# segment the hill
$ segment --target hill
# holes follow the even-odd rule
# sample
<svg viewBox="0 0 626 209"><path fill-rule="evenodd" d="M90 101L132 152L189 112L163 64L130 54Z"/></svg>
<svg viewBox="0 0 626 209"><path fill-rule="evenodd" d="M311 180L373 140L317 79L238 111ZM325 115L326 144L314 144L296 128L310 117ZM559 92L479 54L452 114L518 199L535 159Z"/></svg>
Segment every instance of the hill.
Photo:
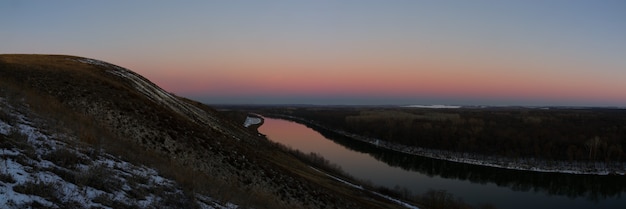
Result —
<svg viewBox="0 0 626 209"><path fill-rule="evenodd" d="M0 191L11 195L1 206L19 208L24 206L62 208L70 207L101 208L140 207L207 208L231 206L259 208L397 208L401 205L380 195L353 187L300 161L291 153L246 128L238 121L232 121L211 108L200 103L168 93L140 75L121 67L97 60L73 56L53 55L0 55L0 122L1 151L4 169L0 169ZM54 185L64 185L62 191L52 191Z"/></svg>

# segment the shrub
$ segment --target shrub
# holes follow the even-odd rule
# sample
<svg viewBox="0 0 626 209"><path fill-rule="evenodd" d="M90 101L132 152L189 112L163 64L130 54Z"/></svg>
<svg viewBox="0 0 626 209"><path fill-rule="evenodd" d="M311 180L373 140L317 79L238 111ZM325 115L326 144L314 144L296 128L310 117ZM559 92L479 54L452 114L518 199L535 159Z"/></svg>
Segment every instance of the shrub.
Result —
<svg viewBox="0 0 626 209"><path fill-rule="evenodd" d="M37 156L36 151L33 147L32 144L28 143L28 135L21 133L21 131L15 126L10 129L8 136L7 134L6 140L2 140L2 142L0 142L0 146L4 147L5 148L16 148L22 151L23 154L33 159L37 159Z"/></svg>
<svg viewBox="0 0 626 209"><path fill-rule="evenodd" d="M52 162L56 165L62 167L70 169L75 169L77 164L83 164L88 165L92 162L91 161L80 156L76 153L75 152L63 147L64 148L57 149L50 153L45 156L43 158Z"/></svg>
<svg viewBox="0 0 626 209"><path fill-rule="evenodd" d="M27 141L28 139L28 135L21 133L21 132L19 128L14 126L15 127L12 127L7 136L7 138L11 139L14 141Z"/></svg>
<svg viewBox="0 0 626 209"><path fill-rule="evenodd" d="M4 111L0 111L0 121L2 121L8 124L13 126L14 125L17 123L17 118L14 116Z"/></svg>
<svg viewBox="0 0 626 209"><path fill-rule="evenodd" d="M0 134L0 148L9 149L11 149L15 147L11 141L6 137L4 135Z"/></svg>
<svg viewBox="0 0 626 209"><path fill-rule="evenodd" d="M97 196L93 199L93 202L103 204L101 205L107 206L113 208L121 208L119 209L128 208L138 208L137 206L133 206L125 203L121 201L117 201L113 199L110 195L106 194L102 194Z"/></svg>
<svg viewBox="0 0 626 209"><path fill-rule="evenodd" d="M31 195L35 195L54 202L59 202L57 197L56 186L52 183L47 183L39 181L37 182L26 182L22 184L16 185L13 188L14 191L17 192L24 194Z"/></svg>
<svg viewBox="0 0 626 209"><path fill-rule="evenodd" d="M183 193L175 192L176 193L171 193L164 195L160 196L162 197L157 201L154 201L152 204L153 207L158 208L199 208L199 205L194 201L193 200L193 196L187 195Z"/></svg>
<svg viewBox="0 0 626 209"><path fill-rule="evenodd" d="M75 172L61 168L55 167L53 167L49 170L64 180L68 182L75 183L77 182L76 176Z"/></svg>
<svg viewBox="0 0 626 209"><path fill-rule="evenodd" d="M11 183L11 184L16 182L14 178L10 174L0 173L0 181L2 182Z"/></svg>
<svg viewBox="0 0 626 209"><path fill-rule="evenodd" d="M88 170L77 176L77 185L84 185L100 190L107 192L112 192L121 190L122 186L123 186L122 182L118 179L116 179L114 174L111 169L103 165L98 165L94 166L91 166Z"/></svg>

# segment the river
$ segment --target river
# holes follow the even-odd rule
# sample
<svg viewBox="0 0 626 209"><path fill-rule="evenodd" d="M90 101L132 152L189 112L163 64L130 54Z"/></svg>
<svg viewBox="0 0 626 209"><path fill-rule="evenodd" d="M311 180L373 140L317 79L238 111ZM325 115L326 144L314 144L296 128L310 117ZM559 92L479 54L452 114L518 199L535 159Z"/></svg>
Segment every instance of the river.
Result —
<svg viewBox="0 0 626 209"><path fill-rule="evenodd" d="M265 118L263 125L259 128L259 132L267 135L268 139L288 146L306 153L314 152L319 154L331 162L338 165L345 171L358 179L369 181L376 185L392 188L398 186L406 188L414 194L422 194L430 190L444 190L471 205L490 204L502 209L551 208L622 208L626 205L626 179L622 176L605 176L562 174L517 171L456 163L409 155L383 149L370 145L354 141L333 133L321 130L315 130L304 125L281 119Z"/></svg>

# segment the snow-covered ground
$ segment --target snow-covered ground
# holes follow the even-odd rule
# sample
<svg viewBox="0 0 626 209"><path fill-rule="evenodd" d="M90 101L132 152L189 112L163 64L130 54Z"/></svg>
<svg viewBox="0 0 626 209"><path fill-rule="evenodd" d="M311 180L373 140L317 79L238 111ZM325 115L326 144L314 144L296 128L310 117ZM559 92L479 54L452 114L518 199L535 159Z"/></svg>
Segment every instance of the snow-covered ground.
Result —
<svg viewBox="0 0 626 209"><path fill-rule="evenodd" d="M262 119L257 117L255 117L247 116L247 117L244 122L244 127L246 127L246 128L252 125L260 124L262 121Z"/></svg>
<svg viewBox="0 0 626 209"><path fill-rule="evenodd" d="M35 120L23 114L28 111L25 104L15 108L4 99L0 97L0 114L4 114L0 119L0 208L29 208L33 207L56 208L118 208L122 207L145 208L161 208L168 204L173 208L192 206L203 208L238 208L232 203L221 204L209 197L196 193L191 195L185 194L177 183L160 175L157 170L141 165L135 165L81 143L70 136L58 133L52 133L48 130L43 130L37 126Z"/></svg>

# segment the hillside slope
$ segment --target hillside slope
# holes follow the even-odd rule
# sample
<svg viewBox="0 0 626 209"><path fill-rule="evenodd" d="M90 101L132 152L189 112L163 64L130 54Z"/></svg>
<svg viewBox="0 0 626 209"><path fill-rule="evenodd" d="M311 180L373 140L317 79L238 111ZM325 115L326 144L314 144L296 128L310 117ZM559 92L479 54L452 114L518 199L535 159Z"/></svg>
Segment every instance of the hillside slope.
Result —
<svg viewBox="0 0 626 209"><path fill-rule="evenodd" d="M0 98L0 155L2 166L0 173L0 208L127 208L235 208L234 204L221 205L209 197L196 193L191 194L184 190L175 182L160 175L155 169L133 164L78 141L75 137L68 134L54 133L41 127L42 118L32 113L27 106L13 100L14 98L5 99L6 92L2 91Z"/></svg>
<svg viewBox="0 0 626 209"><path fill-rule="evenodd" d="M42 130L68 137L60 137L86 144L95 150L103 150L113 156L118 156L133 163L144 164L154 168L160 173L175 180L192 199L205 195L213 197L220 202L232 202L242 207L269 208L392 208L400 206L388 200L346 185L316 171L266 140L249 131L239 124L222 117L211 108L196 102L170 94L136 73L118 66L92 59L71 56L51 55L0 55L0 96L16 104L22 103L27 107L25 115L34 114L43 119L36 125Z"/></svg>

